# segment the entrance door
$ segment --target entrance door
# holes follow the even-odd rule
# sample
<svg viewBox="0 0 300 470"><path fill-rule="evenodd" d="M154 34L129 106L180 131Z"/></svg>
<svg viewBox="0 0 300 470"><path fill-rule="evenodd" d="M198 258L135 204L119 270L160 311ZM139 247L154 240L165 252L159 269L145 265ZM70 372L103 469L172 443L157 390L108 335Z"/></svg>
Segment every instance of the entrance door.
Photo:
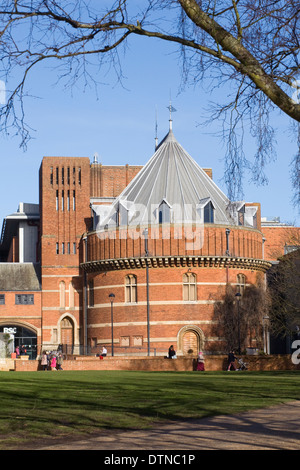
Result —
<svg viewBox="0 0 300 470"><path fill-rule="evenodd" d="M187 331L186 331L183 337L183 354L191 353L196 354L199 352L199 343L198 336L194 331L190 330L189 330Z"/></svg>
<svg viewBox="0 0 300 470"><path fill-rule="evenodd" d="M62 351L67 354L72 354L73 352L73 346L74 330L72 321L68 318L66 316L61 322L61 337Z"/></svg>

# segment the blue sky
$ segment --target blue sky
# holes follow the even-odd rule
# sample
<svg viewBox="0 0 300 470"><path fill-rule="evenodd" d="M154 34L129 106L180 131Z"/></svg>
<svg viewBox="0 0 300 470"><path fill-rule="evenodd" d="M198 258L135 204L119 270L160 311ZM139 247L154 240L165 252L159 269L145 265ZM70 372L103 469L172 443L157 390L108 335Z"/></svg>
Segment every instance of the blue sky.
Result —
<svg viewBox="0 0 300 470"><path fill-rule="evenodd" d="M93 88L85 88L79 84L71 89L64 89L62 84L55 85L57 74L45 65L32 72L27 83L27 90L38 98L26 99L25 108L27 121L34 130L26 152L19 148L19 137L1 136L0 211L1 219L18 209L19 202L38 203L38 171L43 156L76 156L93 158L95 151L99 156L99 160L103 165L110 164L145 164L154 153L156 112L157 112L158 138L162 139L168 131L169 117L168 107L170 98L177 112L173 114L173 131L178 141L200 166L213 168L213 179L223 191L227 192L223 182L225 146L216 135L222 124L214 122L209 126L200 125L211 99L217 99L217 95L207 95L201 87L187 88L179 93L181 81L181 69L172 45L144 38L130 40L130 46L123 60L123 85L116 82L116 77L110 72L98 79L104 84L98 86L98 99ZM300 220L299 213L292 205L292 190L290 178L290 164L296 149L296 144L289 129L289 119L275 115L277 129L277 161L268 164L266 171L269 181L269 185L258 187L249 181L251 175L244 175L244 200L248 202L261 202L262 215L269 218L280 217L281 221L299 225ZM249 141L245 151L247 157L255 152L254 142Z"/></svg>

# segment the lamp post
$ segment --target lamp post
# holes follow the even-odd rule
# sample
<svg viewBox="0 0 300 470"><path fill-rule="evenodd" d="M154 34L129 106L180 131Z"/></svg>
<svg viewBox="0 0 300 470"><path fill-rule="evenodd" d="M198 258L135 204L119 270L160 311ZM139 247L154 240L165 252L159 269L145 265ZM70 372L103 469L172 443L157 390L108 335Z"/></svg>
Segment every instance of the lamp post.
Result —
<svg viewBox="0 0 300 470"><path fill-rule="evenodd" d="M111 304L111 355L114 356L114 347L113 343L114 339L113 332L113 303L115 296L112 292L109 296Z"/></svg>
<svg viewBox="0 0 300 470"><path fill-rule="evenodd" d="M240 333L240 308L239 304L241 296L241 294L239 292L235 294L235 295L237 299L237 303L238 319L238 353L240 356L241 352L241 348Z"/></svg>
<svg viewBox="0 0 300 470"><path fill-rule="evenodd" d="M149 294L149 270L148 263L146 260L146 276L147 304L147 336L148 352L148 356L150 356L150 315ZM143 233L144 234L145 246L145 256L148 257L148 229L145 229Z"/></svg>

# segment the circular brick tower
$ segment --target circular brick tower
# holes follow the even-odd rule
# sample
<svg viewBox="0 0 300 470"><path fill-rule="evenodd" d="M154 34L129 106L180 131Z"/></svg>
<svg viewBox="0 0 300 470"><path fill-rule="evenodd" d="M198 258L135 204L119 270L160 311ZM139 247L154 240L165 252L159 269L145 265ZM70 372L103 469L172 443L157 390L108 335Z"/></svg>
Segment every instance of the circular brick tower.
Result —
<svg viewBox="0 0 300 470"><path fill-rule="evenodd" d="M208 352L224 352L224 346L221 335L216 335L214 327L214 304L223 297L227 283L240 287L250 284L256 284L268 268L270 263L263 260L263 238L260 228L260 204L230 201L212 180L211 176L194 161L177 141L170 126L169 132L156 149L154 155L111 205L98 207L96 229L87 233L84 239L84 259L81 266L84 271L86 300L84 311L85 342L96 351L104 344L111 355L167 355L169 346L173 344L178 356L201 350Z"/></svg>

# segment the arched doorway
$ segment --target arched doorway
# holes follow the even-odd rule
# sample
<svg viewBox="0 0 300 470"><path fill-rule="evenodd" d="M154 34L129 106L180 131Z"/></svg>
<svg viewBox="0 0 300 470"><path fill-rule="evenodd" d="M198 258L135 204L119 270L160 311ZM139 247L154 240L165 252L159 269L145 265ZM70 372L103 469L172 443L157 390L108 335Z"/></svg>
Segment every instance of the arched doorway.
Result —
<svg viewBox="0 0 300 470"><path fill-rule="evenodd" d="M181 329L178 334L178 353L185 355L190 353L196 355L199 351L204 349L204 335L202 330L198 327L193 325L194 326L186 326Z"/></svg>
<svg viewBox="0 0 300 470"><path fill-rule="evenodd" d="M21 325L15 324L4 324L0 326L0 333L6 333L10 334L11 339L13 339L13 351L18 345L20 349L23 345L26 350L26 355L29 356L29 359L36 359L37 355L37 333L33 330L27 327Z"/></svg>
<svg viewBox="0 0 300 470"><path fill-rule="evenodd" d="M70 317L64 317L61 321L60 325L61 337L61 348L63 352L67 354L71 354L73 353L74 343L74 326L73 322Z"/></svg>

